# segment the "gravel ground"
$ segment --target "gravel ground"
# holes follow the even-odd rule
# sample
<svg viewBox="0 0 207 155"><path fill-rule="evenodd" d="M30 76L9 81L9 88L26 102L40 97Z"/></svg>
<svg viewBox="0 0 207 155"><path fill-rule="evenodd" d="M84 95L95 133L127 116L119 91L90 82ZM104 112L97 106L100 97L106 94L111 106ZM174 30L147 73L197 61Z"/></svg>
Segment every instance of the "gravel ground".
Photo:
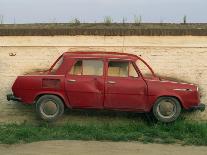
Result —
<svg viewBox="0 0 207 155"><path fill-rule="evenodd" d="M137 155L139 154L146 155L195 155L193 154L200 155L207 155L207 146L183 146L176 144L171 145L165 144L146 144L135 142L110 142L88 141L58 140L56 141L44 141L25 144L13 144L15 145L0 144L0 154L5 155L67 155L65 154L74 155L97 155L95 154L103 155L107 155L111 154L116 155Z"/></svg>

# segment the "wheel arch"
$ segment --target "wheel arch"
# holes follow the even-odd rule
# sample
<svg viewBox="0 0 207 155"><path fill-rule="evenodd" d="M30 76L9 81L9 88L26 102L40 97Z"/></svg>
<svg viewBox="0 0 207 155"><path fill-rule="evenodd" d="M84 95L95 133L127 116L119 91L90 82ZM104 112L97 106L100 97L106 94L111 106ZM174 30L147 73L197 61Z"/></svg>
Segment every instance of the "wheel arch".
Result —
<svg viewBox="0 0 207 155"><path fill-rule="evenodd" d="M56 92L41 92L37 94L36 95L34 101L34 103L36 103L38 99L42 96L47 95L53 95L59 97L62 101L66 107L71 108L71 107L66 96L60 93Z"/></svg>
<svg viewBox="0 0 207 155"><path fill-rule="evenodd" d="M173 95L164 95L157 97L157 98L155 102L160 98L165 97L170 97L174 98L178 100L180 104L182 109L186 107L183 106L183 103L181 99L177 96Z"/></svg>
<svg viewBox="0 0 207 155"><path fill-rule="evenodd" d="M180 104L182 109L186 109L185 105L184 105L182 100L179 96L173 95L158 95L160 96L156 97L152 104L151 103L150 111L152 111L154 105L157 100L163 97L170 97L174 98L178 100Z"/></svg>

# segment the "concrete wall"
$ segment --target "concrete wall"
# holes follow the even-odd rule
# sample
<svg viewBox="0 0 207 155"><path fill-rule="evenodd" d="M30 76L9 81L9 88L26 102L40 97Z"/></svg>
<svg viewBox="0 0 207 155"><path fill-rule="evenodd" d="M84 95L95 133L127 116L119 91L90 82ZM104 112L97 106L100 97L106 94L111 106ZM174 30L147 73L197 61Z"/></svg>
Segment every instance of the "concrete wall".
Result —
<svg viewBox="0 0 207 155"><path fill-rule="evenodd" d="M23 74L34 69L48 68L57 58L60 55L65 51L111 51L126 52L136 54L143 58L152 66L156 73L162 76L170 77L199 85L201 91L202 97L201 101L207 104L207 37L185 36L172 37L166 36L159 37L159 36L154 37L150 36L145 37L143 36L127 36L123 37L119 36L110 37L98 36L48 36L41 37L41 36L10 37L4 36L6 37L0 37L0 122L30 120L30 119L35 120L35 115L30 113L34 113L34 108L28 108L15 103L6 101L5 95L11 92L11 87L17 75ZM202 119L207 120L207 111L200 113L195 113L197 114L189 117L191 118ZM13 53L16 56L9 56Z"/></svg>

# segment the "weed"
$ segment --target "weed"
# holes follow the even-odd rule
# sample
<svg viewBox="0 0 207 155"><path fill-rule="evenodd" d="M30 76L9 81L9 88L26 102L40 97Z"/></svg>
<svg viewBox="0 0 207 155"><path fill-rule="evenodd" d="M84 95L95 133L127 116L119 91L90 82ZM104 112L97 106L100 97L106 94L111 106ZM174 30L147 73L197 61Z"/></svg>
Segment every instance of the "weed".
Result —
<svg viewBox="0 0 207 155"><path fill-rule="evenodd" d="M2 15L0 15L0 24L3 24L4 22L4 16Z"/></svg>
<svg viewBox="0 0 207 155"><path fill-rule="evenodd" d="M183 24L186 24L187 22L187 16L185 14L183 17Z"/></svg>
<svg viewBox="0 0 207 155"><path fill-rule="evenodd" d="M113 20L110 16L106 16L105 15L104 20L105 25L109 25L112 24Z"/></svg>
<svg viewBox="0 0 207 155"><path fill-rule="evenodd" d="M135 15L134 18L134 23L137 27L138 26L140 25L142 21L142 17L140 16Z"/></svg>
<svg viewBox="0 0 207 155"><path fill-rule="evenodd" d="M81 24L80 20L77 18L75 18L71 21L69 22L76 26Z"/></svg>
<svg viewBox="0 0 207 155"><path fill-rule="evenodd" d="M125 17L122 18L122 23L125 24L126 24L127 20L127 18Z"/></svg>

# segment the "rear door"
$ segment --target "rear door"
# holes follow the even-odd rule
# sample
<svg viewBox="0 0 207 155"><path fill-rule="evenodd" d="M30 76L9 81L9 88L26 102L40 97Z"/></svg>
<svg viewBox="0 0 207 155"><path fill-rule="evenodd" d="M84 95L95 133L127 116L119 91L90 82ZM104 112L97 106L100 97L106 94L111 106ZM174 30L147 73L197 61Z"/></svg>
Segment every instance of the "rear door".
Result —
<svg viewBox="0 0 207 155"><path fill-rule="evenodd" d="M104 90L104 61L100 59L77 59L72 68L66 76L66 79L65 86L68 98L70 103L73 108L85 107L86 108L103 108Z"/></svg>
<svg viewBox="0 0 207 155"><path fill-rule="evenodd" d="M111 60L112 61L108 61L108 67L105 88L105 97L104 106L105 108L133 110L143 110L145 107L147 96L146 97L147 91L147 87L145 82L142 78L136 71L134 67L135 65L134 63L129 61Z"/></svg>

